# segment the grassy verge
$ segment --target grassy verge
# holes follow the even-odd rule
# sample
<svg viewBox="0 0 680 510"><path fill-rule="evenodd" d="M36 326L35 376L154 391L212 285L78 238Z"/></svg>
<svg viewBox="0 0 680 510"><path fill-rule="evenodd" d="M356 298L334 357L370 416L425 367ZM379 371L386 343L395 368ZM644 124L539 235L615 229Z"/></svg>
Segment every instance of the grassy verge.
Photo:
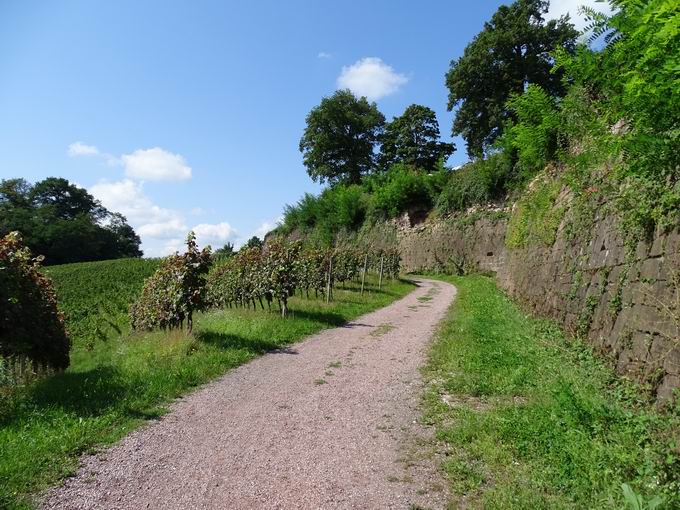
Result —
<svg viewBox="0 0 680 510"><path fill-rule="evenodd" d="M426 420L433 424L446 455L443 466L451 485L455 507L464 502L467 508L503 509L508 508L618 508L652 509L655 497L663 500L662 508L680 508L680 408L656 411L643 397L638 388L618 378L580 342L566 339L552 322L527 317L484 276L441 277L456 284L459 293L431 351L426 372L431 383L426 398ZM628 490L621 485L626 484L636 494L623 495ZM638 507L631 500L640 498Z"/></svg>
<svg viewBox="0 0 680 510"><path fill-rule="evenodd" d="M66 372L47 378L24 389L0 410L0 508L30 508L30 495L52 484L76 470L79 454L116 441L146 420L157 417L165 411L164 405L185 392L266 351L289 344L321 329L339 325L362 314L383 306L409 292L413 285L403 281L388 282L379 293L374 288L362 296L351 283L347 290L337 289L334 302L327 305L320 300L295 298L290 301L292 317L282 320L276 312L244 310L215 311L198 317L193 337L178 332L167 334L124 335L103 342L75 344L72 356L72 365Z"/></svg>

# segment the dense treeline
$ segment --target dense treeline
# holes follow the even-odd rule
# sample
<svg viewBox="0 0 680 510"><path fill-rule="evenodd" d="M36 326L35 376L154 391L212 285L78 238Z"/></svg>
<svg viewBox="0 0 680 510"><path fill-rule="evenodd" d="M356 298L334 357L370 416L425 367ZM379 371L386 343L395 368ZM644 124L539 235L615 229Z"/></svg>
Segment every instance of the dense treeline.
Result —
<svg viewBox="0 0 680 510"><path fill-rule="evenodd" d="M6 235L13 231L19 231L30 251L43 255L46 264L56 264L142 256L139 237L121 214L110 212L85 190L61 178L50 177L31 185L23 179L9 179L0 181L0 235Z"/></svg>
<svg viewBox="0 0 680 510"><path fill-rule="evenodd" d="M355 231L367 222L393 217L415 206L444 215L518 194L540 172L548 166L559 187L569 187L582 217L603 204L622 217L624 228L636 237L655 227L673 224L680 209L679 78L680 52L680 15L674 0L611 0L614 14L608 17L591 9L583 9L589 25L581 38L567 17L545 21L549 3L541 0L518 0L508 6L501 6L446 74L450 110L455 110L452 132L464 136L472 161L458 169L445 168L445 161L455 147L439 141L439 128L433 111L415 104L386 124L376 104L354 96L348 91L338 91L310 112L300 146L310 177L332 184L318 196L305 195L297 204L286 206L281 232L301 231L331 245L342 230Z"/></svg>

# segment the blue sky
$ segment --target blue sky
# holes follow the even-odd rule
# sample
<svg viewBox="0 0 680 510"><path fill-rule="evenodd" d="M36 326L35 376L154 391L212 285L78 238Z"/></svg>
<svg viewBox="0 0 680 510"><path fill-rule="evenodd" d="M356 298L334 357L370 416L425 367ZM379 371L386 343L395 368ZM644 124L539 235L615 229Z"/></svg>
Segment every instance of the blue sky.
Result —
<svg viewBox="0 0 680 510"><path fill-rule="evenodd" d="M419 4L407 1L259 1L237 2L122 1L110 2L72 1L49 2L5 0L0 7L0 178L23 177L32 182L48 176L62 176L88 189L110 209L124 213L141 236L147 256L164 255L180 247L188 229L196 229L200 242L218 247L228 241L239 243L274 226L286 203L293 203L304 193L321 189L307 177L298 148L307 112L341 85L372 97L389 120L414 102L436 110L444 139L449 139L453 113L446 111L445 71L501 3L497 1L435 1ZM575 11L582 1L562 0L553 2L552 15ZM458 149L449 162L454 165L466 161L464 142L455 139Z"/></svg>

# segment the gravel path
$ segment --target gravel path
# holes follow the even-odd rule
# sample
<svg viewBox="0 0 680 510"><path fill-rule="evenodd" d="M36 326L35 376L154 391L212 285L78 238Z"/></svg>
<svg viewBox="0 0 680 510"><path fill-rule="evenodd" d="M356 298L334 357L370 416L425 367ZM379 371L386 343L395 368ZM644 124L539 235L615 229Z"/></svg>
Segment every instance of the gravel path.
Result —
<svg viewBox="0 0 680 510"><path fill-rule="evenodd" d="M454 287L443 282L419 280L419 288L404 298L343 327L326 330L284 350L272 352L234 370L173 404L171 413L133 433L108 450L85 458L77 475L46 494L41 508L96 509L265 509L390 508L407 509L412 505L433 508L445 508L445 495L436 469L437 459L427 452L427 431L416 424L421 385L419 373L432 332L456 294Z"/></svg>

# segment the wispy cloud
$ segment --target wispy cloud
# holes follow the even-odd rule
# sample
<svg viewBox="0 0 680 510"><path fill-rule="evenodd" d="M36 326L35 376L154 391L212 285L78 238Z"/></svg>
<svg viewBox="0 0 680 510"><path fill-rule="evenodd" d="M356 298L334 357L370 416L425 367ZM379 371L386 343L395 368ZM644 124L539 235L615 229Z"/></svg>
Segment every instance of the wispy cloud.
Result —
<svg viewBox="0 0 680 510"><path fill-rule="evenodd" d="M80 141L78 141L69 145L67 150L67 154L71 157L86 156L99 155L99 151L96 146L88 145Z"/></svg>
<svg viewBox="0 0 680 510"><path fill-rule="evenodd" d="M396 72L392 67L383 62L380 58L374 57L368 57L360 60L350 66L344 66L337 80L337 85L339 89L347 88L359 96L364 96L371 100L377 100L397 92L401 86L408 82L408 78L404 75Z"/></svg>
<svg viewBox="0 0 680 510"><path fill-rule="evenodd" d="M332 58L332 54L327 52L322 51L318 53L317 58L322 59L330 59Z"/></svg>

